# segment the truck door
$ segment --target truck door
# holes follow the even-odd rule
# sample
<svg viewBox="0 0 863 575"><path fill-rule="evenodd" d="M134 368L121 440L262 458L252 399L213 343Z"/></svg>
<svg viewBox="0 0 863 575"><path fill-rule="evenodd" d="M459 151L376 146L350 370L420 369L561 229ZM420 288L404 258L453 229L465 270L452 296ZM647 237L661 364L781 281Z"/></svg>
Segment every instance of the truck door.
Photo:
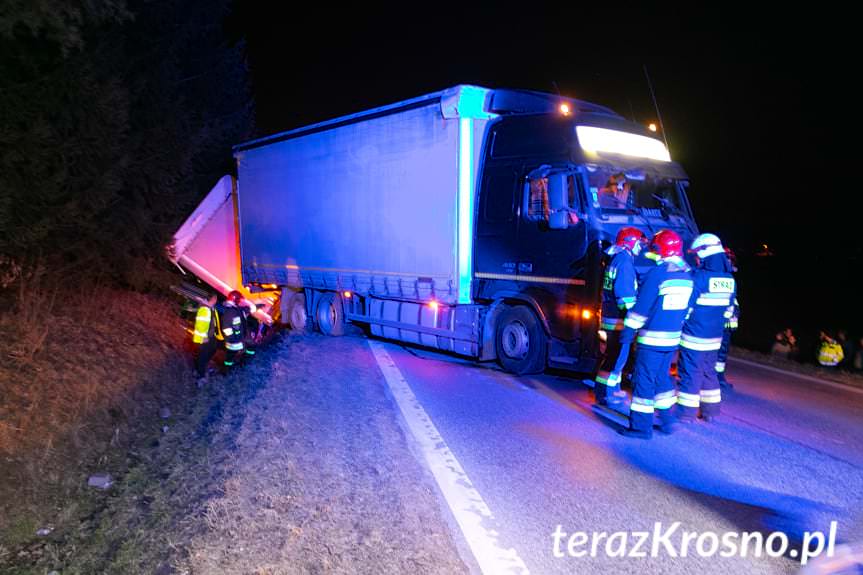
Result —
<svg viewBox="0 0 863 575"><path fill-rule="evenodd" d="M578 320L566 311L576 309L585 299L587 236L586 212L580 178L574 172L567 176L569 222L565 229L553 229L550 225L550 216L553 209L548 196L548 178L536 173L540 166L525 164L521 171L519 197L521 212L517 228L517 274L531 283L531 295L542 304L553 336L563 340L571 340L577 338L574 328Z"/></svg>
<svg viewBox="0 0 863 575"><path fill-rule="evenodd" d="M580 264L586 254L586 226L580 179L571 174L567 177L569 222L567 229L552 229L549 224L549 219L552 209L548 196L548 177L539 177L536 173L536 167L526 166L522 171L520 200L521 204L521 216L517 230L519 275L529 275L545 278L570 279L584 278Z"/></svg>
<svg viewBox="0 0 863 575"><path fill-rule="evenodd" d="M517 250L517 224L518 206L515 201L519 184L519 166L503 162L490 162L486 167L481 186L479 207L477 213L477 235L474 255L476 273L493 276L502 275L512 275L516 274Z"/></svg>

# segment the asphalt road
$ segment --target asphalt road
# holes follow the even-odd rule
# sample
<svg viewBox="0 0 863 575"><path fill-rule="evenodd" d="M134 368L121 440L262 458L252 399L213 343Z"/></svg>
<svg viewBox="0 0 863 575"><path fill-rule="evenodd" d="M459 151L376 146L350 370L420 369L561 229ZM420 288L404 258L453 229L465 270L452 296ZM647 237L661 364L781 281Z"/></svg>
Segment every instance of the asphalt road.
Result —
<svg viewBox="0 0 863 575"><path fill-rule="evenodd" d="M719 422L689 424L670 437L656 433L651 441L623 438L615 425L592 410L590 390L575 379L556 375L514 377L488 365L479 365L450 356L385 342L375 342L386 354L449 450L466 476L455 483L467 483L490 512L486 527L501 548L517 553L521 567L512 571L544 574L569 573L796 573L799 569L799 548L806 531L821 530L827 534L834 520L837 543L863 540L860 518L863 507L863 394L732 362L728 373L736 388L723 397L723 414ZM724 545L711 554L712 535L689 541L687 557L671 556L681 550L683 530L699 535L751 532L788 534L790 546L783 557L756 556L752 545L745 556L719 557ZM442 489L441 502L443 511L456 517L450 522L461 549L474 549L459 530L458 515ZM657 557L652 557L656 528L665 533L676 522L681 523L669 538L673 550L656 543ZM635 549L636 531L653 533L641 549ZM587 543L577 534L571 555L566 545L575 532L585 532ZM362 337L349 337L359 346L370 346ZM592 552L590 543L604 532ZM479 573L479 563L466 559ZM620 531L612 544L607 538Z"/></svg>

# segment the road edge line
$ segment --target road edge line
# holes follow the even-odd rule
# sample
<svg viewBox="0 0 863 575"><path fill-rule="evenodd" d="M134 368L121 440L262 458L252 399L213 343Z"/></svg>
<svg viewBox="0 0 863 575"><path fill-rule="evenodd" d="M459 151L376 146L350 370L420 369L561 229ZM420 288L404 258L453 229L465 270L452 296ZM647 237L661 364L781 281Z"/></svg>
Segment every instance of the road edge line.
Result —
<svg viewBox="0 0 863 575"><path fill-rule="evenodd" d="M523 575L530 573L515 548L505 549L498 544L498 532L488 525L494 525L494 517L490 509L481 496L412 391L408 383L382 344L369 340L369 345L387 384L408 428L422 451L425 461L461 530L470 549L484 575L513 573Z"/></svg>
<svg viewBox="0 0 863 575"><path fill-rule="evenodd" d="M770 371L795 377L808 381L818 383L824 385L841 389L855 393L863 394L863 388L823 379L805 374L803 374L788 370L740 358L729 356L728 360L759 368Z"/></svg>

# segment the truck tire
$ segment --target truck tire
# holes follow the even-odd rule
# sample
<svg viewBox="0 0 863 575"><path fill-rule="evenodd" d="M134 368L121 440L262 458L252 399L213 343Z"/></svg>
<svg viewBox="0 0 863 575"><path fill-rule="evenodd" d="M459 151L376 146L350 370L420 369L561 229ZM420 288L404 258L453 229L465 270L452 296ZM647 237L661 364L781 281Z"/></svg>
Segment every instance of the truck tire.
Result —
<svg viewBox="0 0 863 575"><path fill-rule="evenodd" d="M534 312L526 306L511 306L504 309L499 316L496 327L496 350L499 363L506 371L518 375L543 372L546 364L547 339L543 329Z"/></svg>
<svg viewBox="0 0 863 575"><path fill-rule="evenodd" d="M316 317L317 325L323 335L336 336L342 336L345 332L345 324L344 313L340 294L330 292L326 292L320 298L317 306Z"/></svg>
<svg viewBox="0 0 863 575"><path fill-rule="evenodd" d="M288 301L286 320L292 331L303 333L310 331L310 327L306 310L305 295L299 292L291 295Z"/></svg>

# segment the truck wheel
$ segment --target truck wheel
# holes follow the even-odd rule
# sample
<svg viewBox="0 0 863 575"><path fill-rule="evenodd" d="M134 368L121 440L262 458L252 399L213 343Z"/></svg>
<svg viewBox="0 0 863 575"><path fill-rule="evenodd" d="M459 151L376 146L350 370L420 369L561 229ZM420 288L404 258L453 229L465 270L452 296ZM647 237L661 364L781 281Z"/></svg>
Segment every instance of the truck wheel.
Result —
<svg viewBox="0 0 863 575"><path fill-rule="evenodd" d="M305 295L302 293L295 293L289 298L287 309L288 314L286 319L292 330L298 332L305 332L309 331L309 324L305 302Z"/></svg>
<svg viewBox="0 0 863 575"><path fill-rule="evenodd" d="M525 306L512 306L502 311L498 319L496 329L496 350L499 363L507 371L517 375L541 372L545 369L547 340L544 332L534 312Z"/></svg>
<svg viewBox="0 0 863 575"><path fill-rule="evenodd" d="M317 324L320 330L324 335L337 336L344 335L345 327L344 313L340 295L332 292L327 292L320 297L316 314Z"/></svg>

